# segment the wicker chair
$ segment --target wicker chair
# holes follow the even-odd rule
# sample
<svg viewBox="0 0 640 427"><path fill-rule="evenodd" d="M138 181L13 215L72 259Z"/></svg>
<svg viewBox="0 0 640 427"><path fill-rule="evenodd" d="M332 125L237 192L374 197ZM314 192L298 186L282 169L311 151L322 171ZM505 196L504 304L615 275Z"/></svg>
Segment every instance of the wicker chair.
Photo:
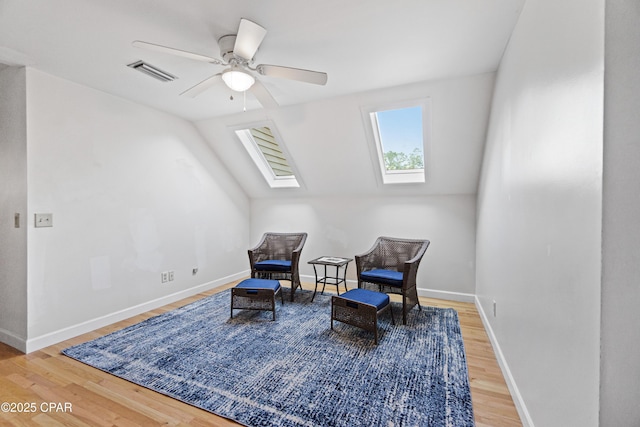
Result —
<svg viewBox="0 0 640 427"><path fill-rule="evenodd" d="M417 294L416 279L419 264L429 245L429 240L416 240L385 237L379 237L373 246L368 252L355 256L359 288L371 288L381 292L402 294L403 324L406 324L407 312L417 305L421 309Z"/></svg>
<svg viewBox="0 0 640 427"><path fill-rule="evenodd" d="M263 278L279 280L282 279L291 281L291 301L293 301L296 288L301 287L299 272L299 262L302 249L306 241L307 233L265 233L256 247L248 250L252 278Z"/></svg>

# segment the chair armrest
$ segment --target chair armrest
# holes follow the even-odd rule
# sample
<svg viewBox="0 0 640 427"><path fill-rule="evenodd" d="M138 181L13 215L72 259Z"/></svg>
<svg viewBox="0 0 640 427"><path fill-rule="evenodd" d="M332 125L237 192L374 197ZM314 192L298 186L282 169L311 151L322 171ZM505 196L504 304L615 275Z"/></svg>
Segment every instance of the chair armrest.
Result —
<svg viewBox="0 0 640 427"><path fill-rule="evenodd" d="M379 258L377 253L380 243L381 239L379 237L370 249L364 253L360 254L354 256L356 263L356 269L358 280L362 272L367 271L371 269L376 266L375 260Z"/></svg>
<svg viewBox="0 0 640 427"><path fill-rule="evenodd" d="M409 260L405 261L404 265L403 278L403 287L405 288L410 287L416 285L417 272L420 262L424 255L427 249L431 242L427 240L421 247L417 254L413 258Z"/></svg>
<svg viewBox="0 0 640 427"><path fill-rule="evenodd" d="M267 236L268 235L264 234L261 239L259 243L253 248L251 248L250 247L249 252L258 252L264 246Z"/></svg>
<svg viewBox="0 0 640 427"><path fill-rule="evenodd" d="M297 253L300 254L306 241L307 235L308 234L304 233L301 235L303 236L300 242L297 247L293 250L293 253Z"/></svg>
<svg viewBox="0 0 640 427"><path fill-rule="evenodd" d="M297 270L299 265L299 261L301 256L301 252L305 243L306 239L306 233L301 240L300 244L293 250L291 257L292 270Z"/></svg>
<svg viewBox="0 0 640 427"><path fill-rule="evenodd" d="M248 254L250 262L251 269L255 263L266 259L265 255L269 255L266 251L266 244L267 234L264 234L261 239L259 243L254 247L248 250Z"/></svg>
<svg viewBox="0 0 640 427"><path fill-rule="evenodd" d="M376 267L372 261L373 257L369 257L365 255L356 255L355 257L356 267L358 278L362 272L367 271L372 269L372 267Z"/></svg>
<svg viewBox="0 0 640 427"><path fill-rule="evenodd" d="M418 252L412 259L405 261L405 266L408 264L412 264L420 261L421 259L424 255L430 243L430 241L425 241L425 244L423 244Z"/></svg>
<svg viewBox="0 0 640 427"><path fill-rule="evenodd" d="M407 264L414 264L420 262L420 261L424 255L427 249L425 246L424 248L420 249L420 253L419 251L418 254L409 260L405 261L404 263L405 267ZM429 246L428 243L427 246Z"/></svg>
<svg viewBox="0 0 640 427"><path fill-rule="evenodd" d="M365 258L369 256L374 252L377 247L377 240L375 244L367 251L361 254L355 255L355 258Z"/></svg>

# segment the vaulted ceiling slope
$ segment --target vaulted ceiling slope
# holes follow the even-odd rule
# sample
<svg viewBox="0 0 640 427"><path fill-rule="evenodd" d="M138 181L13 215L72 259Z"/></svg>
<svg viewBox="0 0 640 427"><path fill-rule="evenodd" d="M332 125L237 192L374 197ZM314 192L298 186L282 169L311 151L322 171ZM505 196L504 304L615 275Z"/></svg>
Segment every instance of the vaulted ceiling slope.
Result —
<svg viewBox="0 0 640 427"><path fill-rule="evenodd" d="M0 0L0 64L23 65L195 121L263 107L250 95L234 94L221 83L194 99L178 95L193 85L222 70L219 66L132 47L132 41L142 40L214 57L220 57L217 41L223 35L236 33L241 18L250 19L267 29L267 34L255 57L256 63L276 64L326 72L329 76L326 87L264 76L259 79L282 107L437 79L494 72L525 0L404 0L393 2L386 0L327 0L319 2L301 2L297 0L93 0ZM163 84L125 66L137 60L144 60L178 77L175 81Z"/></svg>
<svg viewBox="0 0 640 427"><path fill-rule="evenodd" d="M257 110L198 121L197 127L251 198L314 196L371 196L476 194L492 95L495 73L484 73L474 75L417 83L370 91L271 110ZM368 109L393 105L400 100L418 100L426 98L430 100L431 109L430 122L425 125L425 160L426 182L419 184L382 184L376 151L367 114ZM301 187L297 188L270 188L235 135L234 129L266 125L276 129Z"/></svg>

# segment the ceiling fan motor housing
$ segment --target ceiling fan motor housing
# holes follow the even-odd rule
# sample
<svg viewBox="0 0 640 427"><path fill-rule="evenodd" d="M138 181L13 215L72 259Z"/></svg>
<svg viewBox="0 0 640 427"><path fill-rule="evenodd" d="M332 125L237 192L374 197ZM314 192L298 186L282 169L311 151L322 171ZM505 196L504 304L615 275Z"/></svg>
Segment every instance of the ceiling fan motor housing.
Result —
<svg viewBox="0 0 640 427"><path fill-rule="evenodd" d="M225 35L218 40L218 44L220 49L220 55L226 63L231 63L232 59L237 62L241 62L243 59L238 57L233 53L236 39L236 35Z"/></svg>

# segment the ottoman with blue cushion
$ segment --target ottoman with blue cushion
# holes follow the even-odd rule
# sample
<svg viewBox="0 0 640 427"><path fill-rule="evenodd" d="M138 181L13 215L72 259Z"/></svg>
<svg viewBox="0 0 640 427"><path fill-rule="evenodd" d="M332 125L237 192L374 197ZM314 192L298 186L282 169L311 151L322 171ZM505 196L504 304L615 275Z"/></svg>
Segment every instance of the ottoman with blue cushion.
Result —
<svg viewBox="0 0 640 427"><path fill-rule="evenodd" d="M284 302L281 285L278 280L272 280L252 278L244 280L231 289L231 318L233 318L233 309L241 309L273 311L273 320L275 320L275 295L280 293L282 304Z"/></svg>
<svg viewBox="0 0 640 427"><path fill-rule="evenodd" d="M331 329L333 329L333 321L335 320L355 326L374 333L375 344L378 344L378 336L377 323L379 314L389 309L391 311L390 299L388 295L384 293L359 288L353 289L339 296L332 296ZM391 319L394 324L393 313L391 312Z"/></svg>

